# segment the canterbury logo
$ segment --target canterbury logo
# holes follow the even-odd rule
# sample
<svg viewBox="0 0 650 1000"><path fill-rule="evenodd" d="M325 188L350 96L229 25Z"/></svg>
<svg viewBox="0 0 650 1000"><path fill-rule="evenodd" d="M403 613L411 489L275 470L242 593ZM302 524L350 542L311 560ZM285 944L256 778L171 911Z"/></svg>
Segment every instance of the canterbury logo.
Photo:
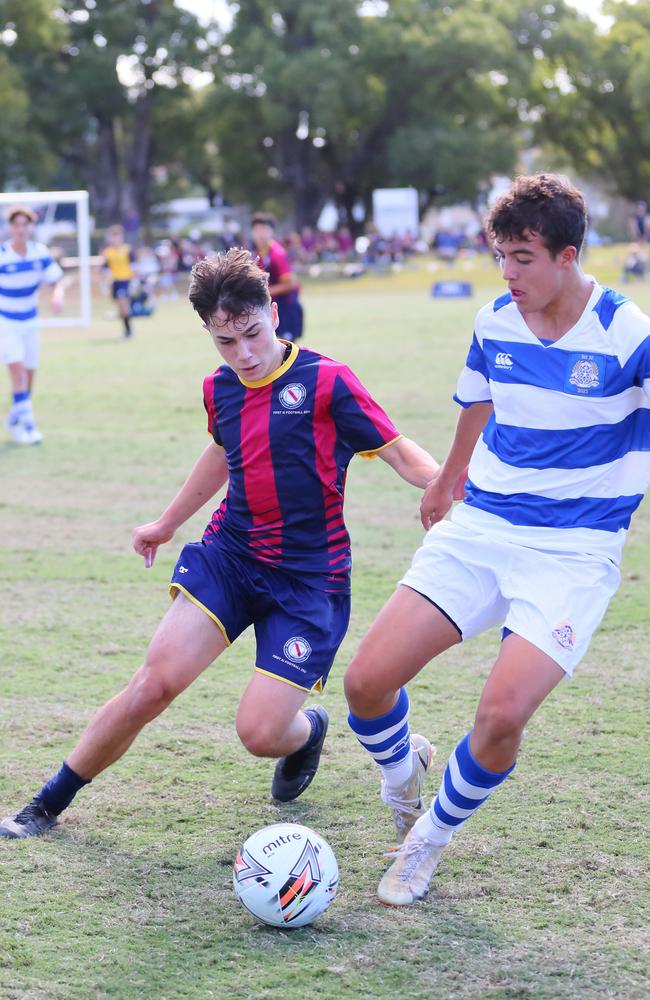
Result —
<svg viewBox="0 0 650 1000"><path fill-rule="evenodd" d="M505 352L497 352L495 359L495 366L498 368L504 368L508 369L512 368L513 364L513 360L510 354Z"/></svg>

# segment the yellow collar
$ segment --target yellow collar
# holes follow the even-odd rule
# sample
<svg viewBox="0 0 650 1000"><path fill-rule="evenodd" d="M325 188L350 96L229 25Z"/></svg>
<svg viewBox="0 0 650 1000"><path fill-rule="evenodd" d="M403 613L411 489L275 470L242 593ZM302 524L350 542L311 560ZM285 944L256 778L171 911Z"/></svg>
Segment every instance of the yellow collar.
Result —
<svg viewBox="0 0 650 1000"><path fill-rule="evenodd" d="M247 381L238 375L239 380L247 387L254 388L262 387L274 381L284 374L293 364L297 358L299 350L298 346L294 343L278 338L280 342L291 347L289 355L281 364L281 365L264 378L256 381Z"/></svg>

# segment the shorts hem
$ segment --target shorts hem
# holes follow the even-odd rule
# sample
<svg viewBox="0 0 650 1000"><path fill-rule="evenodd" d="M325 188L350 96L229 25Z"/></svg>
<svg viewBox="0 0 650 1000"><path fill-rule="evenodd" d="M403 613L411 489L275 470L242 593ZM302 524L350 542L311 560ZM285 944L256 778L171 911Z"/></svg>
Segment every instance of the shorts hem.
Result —
<svg viewBox="0 0 650 1000"><path fill-rule="evenodd" d="M231 641L228 636L224 625L213 613L183 586L173 581L169 586L169 592L173 601L176 595L174 591L180 592L196 606L202 610L217 626L221 632L228 646L232 645Z"/></svg>
<svg viewBox="0 0 650 1000"><path fill-rule="evenodd" d="M572 679L575 668L583 657L581 656L577 661L570 663L564 663L560 661L561 653L557 652L549 647L542 645L538 639L528 636L524 634L525 630L520 628L512 628L504 625L508 630L509 635L504 637L502 641L510 635L514 635L519 638L523 639L550 658L564 673L564 679Z"/></svg>
<svg viewBox="0 0 650 1000"><path fill-rule="evenodd" d="M253 671L267 676L287 684L293 687L306 692L308 694L313 692L322 693L324 686L324 682L322 677L318 678L311 687L306 687L281 676L280 675L256 666Z"/></svg>
<svg viewBox="0 0 650 1000"><path fill-rule="evenodd" d="M455 628L458 633L460 640L464 641L463 633L461 629L451 616L438 604L426 594L419 590L411 584L400 581L399 585L404 586L421 596L442 614L445 619Z"/></svg>

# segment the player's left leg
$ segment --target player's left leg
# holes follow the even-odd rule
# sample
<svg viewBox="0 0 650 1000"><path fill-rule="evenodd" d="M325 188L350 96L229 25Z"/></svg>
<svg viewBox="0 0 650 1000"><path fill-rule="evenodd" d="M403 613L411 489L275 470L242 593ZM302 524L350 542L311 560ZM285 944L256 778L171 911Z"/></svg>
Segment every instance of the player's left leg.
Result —
<svg viewBox="0 0 650 1000"><path fill-rule="evenodd" d="M274 798L284 802L293 801L309 787L318 769L329 721L326 710L320 705L302 711L301 706L310 692L323 690L336 653L348 627L350 611L350 594L329 592L274 570L257 570L258 605L263 593L268 602L266 613L255 623L257 654L255 675L243 697L237 720L238 734L247 748L258 755L279 757L274 773L271 792Z"/></svg>
<svg viewBox="0 0 650 1000"><path fill-rule="evenodd" d="M382 902L398 906L410 905L425 896L442 853L452 836L513 770L525 725L564 676L564 671L548 654L520 636L511 634L503 641L499 655L481 696L473 730L462 738L448 760L439 791L430 808L414 825L396 859L380 881L378 895Z"/></svg>
<svg viewBox="0 0 650 1000"><path fill-rule="evenodd" d="M35 424L31 395L38 355L38 331L31 331L28 336L21 335L23 355L30 354L29 359L25 356L20 360L13 361L7 364L11 384L12 396L12 405L6 423L7 428L18 443L25 444L39 444L42 440L42 434Z"/></svg>
<svg viewBox="0 0 650 1000"><path fill-rule="evenodd" d="M256 756L276 758L296 752L305 744L311 734L311 724L301 708L308 695L306 691L290 685L277 678L255 672L242 697L237 712L236 725L238 736L248 751Z"/></svg>
<svg viewBox="0 0 650 1000"><path fill-rule="evenodd" d="M406 686L432 658L460 641L460 631L445 614L421 594L406 586L399 586L381 611L362 642L345 676L344 687L350 710L348 722L361 746L369 753L381 770L381 798L392 810L397 845L401 844L417 819L427 808L424 796L424 780L434 750L426 737L410 732L409 723L410 704Z"/></svg>
<svg viewBox="0 0 650 1000"><path fill-rule="evenodd" d="M124 330L124 338L130 338L133 333L130 321L131 306L129 294L129 281L115 281L113 284L113 290L112 294L117 306L119 316L123 324Z"/></svg>
<svg viewBox="0 0 650 1000"><path fill-rule="evenodd" d="M236 722L238 735L246 748L256 756L278 758L271 794L279 801L292 801L305 791L315 777L328 727L328 714L320 704L303 712L302 707L308 695L308 691L292 686L278 678L256 672L240 701Z"/></svg>

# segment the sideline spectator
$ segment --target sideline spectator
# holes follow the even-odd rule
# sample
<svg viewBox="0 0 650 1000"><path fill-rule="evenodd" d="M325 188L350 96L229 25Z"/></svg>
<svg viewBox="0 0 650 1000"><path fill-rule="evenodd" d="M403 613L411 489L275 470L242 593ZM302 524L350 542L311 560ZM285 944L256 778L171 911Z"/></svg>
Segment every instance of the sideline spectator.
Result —
<svg viewBox="0 0 650 1000"><path fill-rule="evenodd" d="M630 231L631 237L634 241L644 243L647 241L650 235L650 220L648 214L648 206L644 200L638 201L630 218Z"/></svg>
<svg viewBox="0 0 650 1000"><path fill-rule="evenodd" d="M160 265L160 274L158 280L158 285L161 300L176 299L178 295L176 284L176 278L179 268L179 251L173 240L166 239L155 249Z"/></svg>
<svg viewBox="0 0 650 1000"><path fill-rule="evenodd" d="M643 279L645 275L646 267L646 256L641 243L632 243L628 249L627 255L623 265L622 280L625 283L629 282L630 278Z"/></svg>

